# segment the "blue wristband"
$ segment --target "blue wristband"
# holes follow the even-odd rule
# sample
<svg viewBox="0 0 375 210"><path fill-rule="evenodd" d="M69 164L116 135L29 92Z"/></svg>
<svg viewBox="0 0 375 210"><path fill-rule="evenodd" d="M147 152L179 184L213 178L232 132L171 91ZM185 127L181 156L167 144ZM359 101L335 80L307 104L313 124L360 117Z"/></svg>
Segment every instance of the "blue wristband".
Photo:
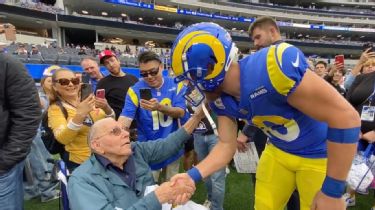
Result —
<svg viewBox="0 0 375 210"><path fill-rule="evenodd" d="M202 180L202 177L199 171L196 167L194 167L192 168L187 171L187 173L194 181L196 183Z"/></svg>
<svg viewBox="0 0 375 210"><path fill-rule="evenodd" d="M341 198L345 190L346 181L338 180L328 176L326 176L322 186L321 191L326 195L330 197L337 198Z"/></svg>
<svg viewBox="0 0 375 210"><path fill-rule="evenodd" d="M327 139L330 141L337 143L345 143L349 144L353 143L357 143L359 139L360 129L360 127L356 127L354 128L343 129L333 128L328 128L327 133Z"/></svg>

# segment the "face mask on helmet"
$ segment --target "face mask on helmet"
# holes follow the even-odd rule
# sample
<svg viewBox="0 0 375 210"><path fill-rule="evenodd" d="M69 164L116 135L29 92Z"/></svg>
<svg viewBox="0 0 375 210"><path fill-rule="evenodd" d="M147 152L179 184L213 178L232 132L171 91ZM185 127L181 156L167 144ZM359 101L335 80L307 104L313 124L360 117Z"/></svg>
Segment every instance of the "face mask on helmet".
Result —
<svg viewBox="0 0 375 210"><path fill-rule="evenodd" d="M172 48L172 67L177 81L190 80L193 86L204 98L203 91L211 92L218 88L224 79L225 74L234 58L236 58L237 50L228 32L217 24L211 23L199 23L188 27L178 35Z"/></svg>

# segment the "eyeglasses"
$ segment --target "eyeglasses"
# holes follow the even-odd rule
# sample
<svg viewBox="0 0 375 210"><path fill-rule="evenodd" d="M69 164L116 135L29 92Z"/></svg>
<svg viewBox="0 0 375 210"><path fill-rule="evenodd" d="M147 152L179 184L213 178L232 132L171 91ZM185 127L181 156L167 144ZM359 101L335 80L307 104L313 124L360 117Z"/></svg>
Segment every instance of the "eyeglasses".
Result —
<svg viewBox="0 0 375 210"><path fill-rule="evenodd" d="M61 79L54 80L55 83L58 83L63 86L66 86L70 84L70 81L73 85L77 85L80 84L80 79L78 78L73 78L69 79L65 78L61 78Z"/></svg>
<svg viewBox="0 0 375 210"><path fill-rule="evenodd" d="M112 130L98 137L95 137L95 139L99 139L107 135L120 136L122 132L123 131L127 131L129 130L125 127L123 127L115 126Z"/></svg>
<svg viewBox="0 0 375 210"><path fill-rule="evenodd" d="M159 67L155 67L157 68L154 68L149 71L142 73L140 73L140 76L146 78L144 77L148 77L148 75L155 76L157 75L159 71Z"/></svg>

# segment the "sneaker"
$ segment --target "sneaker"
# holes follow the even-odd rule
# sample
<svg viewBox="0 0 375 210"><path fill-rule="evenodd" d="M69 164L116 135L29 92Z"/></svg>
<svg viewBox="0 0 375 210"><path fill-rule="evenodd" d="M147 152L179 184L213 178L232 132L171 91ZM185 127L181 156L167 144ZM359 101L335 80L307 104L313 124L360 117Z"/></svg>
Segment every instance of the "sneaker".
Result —
<svg viewBox="0 0 375 210"><path fill-rule="evenodd" d="M355 201L356 203L355 199L355 195L351 196L349 193L345 193L342 197L342 199L344 199L346 203L346 206L349 207L355 206Z"/></svg>
<svg viewBox="0 0 375 210"><path fill-rule="evenodd" d="M207 208L209 210L211 206L211 200L210 202L207 198L203 204L203 206Z"/></svg>

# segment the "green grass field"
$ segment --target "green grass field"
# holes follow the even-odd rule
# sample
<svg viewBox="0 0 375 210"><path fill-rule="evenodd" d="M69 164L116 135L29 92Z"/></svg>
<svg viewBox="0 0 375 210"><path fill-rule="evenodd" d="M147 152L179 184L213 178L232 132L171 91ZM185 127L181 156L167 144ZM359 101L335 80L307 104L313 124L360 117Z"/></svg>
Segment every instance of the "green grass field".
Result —
<svg viewBox="0 0 375 210"><path fill-rule="evenodd" d="M253 208L254 201L253 197L254 193L250 174L238 174L232 169L226 180L226 192L224 205L224 209L229 210L252 210ZM53 201L46 203L42 203L37 199L25 202L25 210L58 210L59 208L58 200ZM370 210L371 206L374 201L373 191L372 190L368 196L361 195L357 196L357 203L355 207L347 208L350 210ZM203 183L199 183L197 187L197 191L192 198L192 200L198 203L203 203L206 198L206 191Z"/></svg>

